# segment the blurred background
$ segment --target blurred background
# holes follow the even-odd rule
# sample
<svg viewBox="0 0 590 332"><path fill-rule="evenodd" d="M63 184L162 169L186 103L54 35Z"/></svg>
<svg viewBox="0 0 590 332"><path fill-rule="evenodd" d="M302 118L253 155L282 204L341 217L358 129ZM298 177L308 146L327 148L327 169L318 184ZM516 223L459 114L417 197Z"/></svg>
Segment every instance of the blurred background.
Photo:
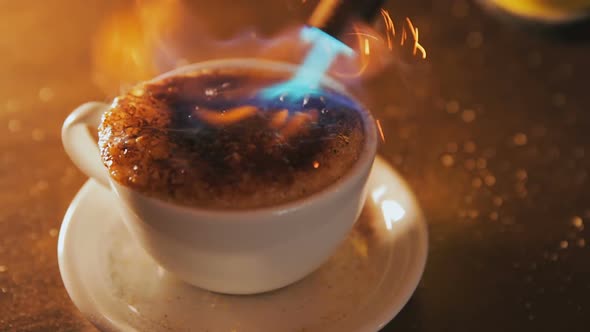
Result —
<svg viewBox="0 0 590 332"><path fill-rule="evenodd" d="M590 171L590 65L590 33L587 20L589 1L526 0L520 1L417 0L411 1L390 0L386 7L395 23L409 17L420 30L420 43L429 52L426 61L406 61L403 48L391 50L392 62L356 84L361 97L382 124L385 138L379 152L405 177L417 195L428 219L430 234L429 258L424 276L411 301L384 331L550 331L588 331L590 324L590 251L587 225L590 221L590 193L587 176ZM77 105L90 100L107 101L132 83L183 63L238 54L256 55L260 48L249 46L235 49L240 40L275 41L278 34L305 21L314 1L259 1L233 0L199 1L63 0L41 1L1 1L0 7L0 173L0 331L94 331L68 299L58 271L56 249L58 231L64 212L85 178L68 159L61 146L60 130L63 120ZM190 27L189 33L177 34L177 26ZM387 41L382 22L375 27ZM211 48L212 43L226 43L227 48ZM281 54L281 44L267 43Z"/></svg>

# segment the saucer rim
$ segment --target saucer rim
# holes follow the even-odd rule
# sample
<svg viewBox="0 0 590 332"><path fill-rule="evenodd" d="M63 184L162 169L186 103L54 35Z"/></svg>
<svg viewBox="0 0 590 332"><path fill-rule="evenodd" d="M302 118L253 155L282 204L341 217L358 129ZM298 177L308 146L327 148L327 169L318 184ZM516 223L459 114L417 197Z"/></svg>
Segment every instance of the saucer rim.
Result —
<svg viewBox="0 0 590 332"><path fill-rule="evenodd" d="M82 186L70 203L63 219L58 238L57 254L60 274L68 295L74 304L92 324L102 331L118 331L123 329L122 323L126 328L136 329L121 322L112 321L99 312L97 304L93 303L91 293L87 288L84 282L78 278L79 274L67 259L66 245L72 224L83 200L95 190L103 187L93 179L88 179ZM413 262L408 268L405 274L404 282L398 295L381 308L380 313L373 318L367 320L359 331L378 331L394 319L406 305L414 293L423 275L426 265L429 247L428 239L429 239L427 223L415 197L414 192L410 190L411 196L418 209L415 217L416 229L414 230L416 238L414 248L418 250L414 254ZM410 188L405 181L386 160L378 156L374 162L374 167L382 168L407 188Z"/></svg>
<svg viewBox="0 0 590 332"><path fill-rule="evenodd" d="M387 308L382 311L382 314L378 320L381 322L374 331L379 331L392 321L407 304L416 290L423 276L427 262L429 247L429 233L426 219L413 191L405 179L381 156L375 157L375 166L382 167L393 176L406 188L410 191L413 200L417 207L416 223L418 242L415 247L420 250L414 257L420 262L414 262L406 278L407 282L403 287L404 291L397 301L392 301Z"/></svg>

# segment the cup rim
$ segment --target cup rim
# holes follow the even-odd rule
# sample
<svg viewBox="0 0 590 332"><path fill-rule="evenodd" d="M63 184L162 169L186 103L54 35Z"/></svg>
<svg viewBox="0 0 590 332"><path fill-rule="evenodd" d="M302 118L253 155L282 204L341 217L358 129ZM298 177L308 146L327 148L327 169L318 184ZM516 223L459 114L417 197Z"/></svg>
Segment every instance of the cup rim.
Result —
<svg viewBox="0 0 590 332"><path fill-rule="evenodd" d="M322 78L322 84L326 85L349 98L359 106L363 120L365 135L365 141L358 159L348 171L340 178L321 189L301 198L274 205L250 208L225 210L216 208L208 208L200 206L193 207L153 197L119 183L109 176L112 186L128 191L147 200L152 204L162 208L171 209L181 212L207 217L235 217L239 219L248 219L245 217L251 217L286 214L292 211L300 210L315 203L329 200L333 196L349 190L372 164L376 155L377 143L377 130L374 118L367 108L361 103L340 83L327 75ZM184 73L207 69L222 69L232 68L236 69L273 70L279 72L293 72L297 69L297 65L290 63L254 58L229 58L195 63L180 67L162 74L148 81L152 83L166 78Z"/></svg>

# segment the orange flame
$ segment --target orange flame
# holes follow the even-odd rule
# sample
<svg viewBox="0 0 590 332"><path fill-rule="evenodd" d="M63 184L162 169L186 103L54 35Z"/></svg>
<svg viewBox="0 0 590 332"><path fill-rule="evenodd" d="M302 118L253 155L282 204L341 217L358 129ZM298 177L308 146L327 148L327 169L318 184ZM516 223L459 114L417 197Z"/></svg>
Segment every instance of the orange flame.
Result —
<svg viewBox="0 0 590 332"><path fill-rule="evenodd" d="M251 106L240 106L224 112L213 111L209 110L201 109L195 110L193 113L201 120L211 125L216 126L221 126L230 125L250 117L254 115L258 112L258 108Z"/></svg>
<svg viewBox="0 0 590 332"><path fill-rule="evenodd" d="M280 131L282 136L287 139L299 133L305 126L311 120L308 114L300 112L298 112L292 116L285 126Z"/></svg>
<svg viewBox="0 0 590 332"><path fill-rule="evenodd" d="M173 29L177 26L178 18L182 16L183 9L179 0L157 0L141 1L137 0L135 6L116 13L107 19L99 28L94 43L94 49L93 58L96 70L95 81L98 85L107 88L114 85L118 87L121 82L133 83L151 78L160 71L157 67L157 55L165 54L169 51L164 42L165 36L173 33Z"/></svg>
<svg viewBox="0 0 590 332"><path fill-rule="evenodd" d="M230 41L217 41L209 39L208 34L200 27L195 25L202 21L195 17L188 8L184 7L182 0L135 0L134 5L127 7L108 18L100 25L95 39L93 56L95 73L94 77L95 83L111 94L120 94L120 89L151 78L161 73L182 65L206 60L232 57L259 58L300 64L311 46L299 38L300 28L285 29L270 39L263 39L251 32L246 32ZM391 62L393 55L387 50L393 50L396 38L402 46L410 38L413 42L412 53L426 59L426 50L421 44L419 30L409 18L405 20L401 35L396 35L396 24L387 10L381 9L386 32L383 36L366 26L355 24L352 31L344 37L348 43L357 53L356 57L341 57L336 60L328 74L348 83L377 74Z"/></svg>
<svg viewBox="0 0 590 332"><path fill-rule="evenodd" d="M270 128L278 130L282 138L287 139L302 133L307 129L309 125L318 121L319 117L319 111L315 109L303 112L297 112L293 115L289 115L289 111L285 109L274 112L270 117L268 124ZM267 116L265 112L253 106L241 106L222 112L204 109L197 109L192 113L202 121L212 126L221 127L231 125L256 115Z"/></svg>
<svg viewBox="0 0 590 332"><path fill-rule="evenodd" d="M292 116L289 119L284 127L280 130L280 134L286 139L302 133L308 126L310 124L317 121L319 114L317 110L311 110L307 112L297 112Z"/></svg>
<svg viewBox="0 0 590 332"><path fill-rule="evenodd" d="M289 115L287 109L284 109L274 114L270 122L270 127L274 129L278 129L282 127L286 124Z"/></svg>

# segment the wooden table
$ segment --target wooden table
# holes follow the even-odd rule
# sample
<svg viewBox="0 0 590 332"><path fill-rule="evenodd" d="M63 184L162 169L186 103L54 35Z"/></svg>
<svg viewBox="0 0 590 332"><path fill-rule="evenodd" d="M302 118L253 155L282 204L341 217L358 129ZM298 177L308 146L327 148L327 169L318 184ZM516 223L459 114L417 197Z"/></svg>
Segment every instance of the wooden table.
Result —
<svg viewBox="0 0 590 332"><path fill-rule="evenodd" d="M430 222L430 255L423 280L410 302L385 331L587 331L590 325L590 237L590 191L588 186L590 167L590 47L587 41L570 42L502 23L465 0L423 0L391 3L394 17L411 16L420 28L421 39L430 54L428 72L395 66L366 85L366 99L383 124L387 139L380 152L404 175L415 190ZM113 14L126 10L132 1L21 0L0 3L0 200L0 331L77 331L94 330L71 303L60 279L56 254L57 236L63 214L85 178L67 158L60 144L60 124L76 105L89 100L108 100L119 86L97 83L92 44L99 28ZM245 26L257 25L266 33L297 20L301 12L287 12L288 18L275 14L286 8L284 2L266 1L267 5L249 6L249 0L187 1L188 9L201 17L200 24L211 27L213 36L227 37ZM236 11L224 11L231 4Z"/></svg>

